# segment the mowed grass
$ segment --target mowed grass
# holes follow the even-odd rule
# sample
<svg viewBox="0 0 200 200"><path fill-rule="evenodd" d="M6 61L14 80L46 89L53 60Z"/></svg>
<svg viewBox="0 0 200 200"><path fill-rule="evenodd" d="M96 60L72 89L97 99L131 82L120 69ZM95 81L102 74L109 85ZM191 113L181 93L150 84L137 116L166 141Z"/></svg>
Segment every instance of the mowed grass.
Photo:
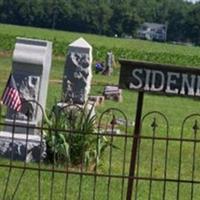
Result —
<svg viewBox="0 0 200 200"><path fill-rule="evenodd" d="M164 63L173 63L191 66L200 66L200 62L199 58L200 52L199 48L147 42L147 41L117 39L85 34L80 34L57 31L51 31L43 29L36 29L24 27L1 25L0 30L2 34L18 35L28 37L35 37L50 40L54 38L59 41L66 41L66 44L80 36L84 37L93 44L100 47L106 46L106 48L123 49L120 57L126 56L135 59L149 60ZM138 176L145 177L164 178L164 170L167 166L167 179L177 179L179 167L180 141L174 141L156 140L142 139L140 146L140 159L137 170ZM198 99L173 97L145 94L144 100L143 115L151 111L159 111L167 116L169 123L169 131L168 135L173 138L180 138L181 134L181 126L185 117L193 113L199 113L200 104ZM194 155L194 144L191 142L182 142L182 160L180 178L183 180L192 180L192 169L194 169L194 180L200 180L200 146L198 142L196 145L196 152ZM51 109L55 102L61 100L62 80L65 58L61 55L53 57L53 60L49 85L47 103L47 110ZM46 172L41 172L41 199L51 199L51 189L53 189L53 199L57 200L64 199L65 195L65 186L66 174L53 174ZM69 174L67 192L67 199L74 200L79 198L79 190L81 187L81 195L80 199L88 200L93 198L94 185L94 177ZM122 175L123 161L125 162L125 175L128 175L129 169L131 146L132 142L131 138L114 138L114 143L121 149L117 150L113 150L111 172L114 175ZM132 91L123 90L123 102L118 102L107 100L102 106L95 108L98 116L105 110L111 107L120 109L125 113L130 123L134 121L137 101L137 93ZM101 200L108 199L108 193L110 199L114 200L121 199L122 179L113 178L110 180L104 177L97 178L96 193L96 199ZM34 200L38 199L38 172L27 170L25 173L16 195L16 200ZM142 200L149 199L149 192L151 187L151 199L156 200L162 199L164 185L162 181L151 181L139 180L137 192L134 193L138 200ZM119 67L116 67L111 77L108 77L93 73L91 95L101 95L103 91L104 86L108 84L118 84L119 74ZM155 116L157 125L155 135L159 137L167 137L166 124L164 119L158 115L154 115L149 117L143 122L142 135L147 136L153 136L153 131L151 126ZM11 53L6 53L0 52L0 94L2 94L7 79L9 75L12 63L11 58ZM11 199L22 170L12 169L7 198L7 200ZM166 199L172 200L177 198L177 190L178 184L174 182L166 182ZM195 117L186 122L183 132L183 137L189 139L194 139L195 136L193 126L195 122ZM180 183L180 200L190 200L192 184ZM100 173L108 174L109 170L110 149L108 149L105 154L101 163L97 170ZM0 167L0 199L2 198L9 169ZM200 188L199 184L194 184L194 200L200 199ZM125 199L127 181L125 178L124 194L123 199ZM129 126L128 134L132 134L134 128ZM0 164L8 163L7 160L1 159ZM23 163L18 162L14 162L15 165L23 165ZM32 163L27 165L33 167L39 167ZM42 168L51 168L52 166L43 165ZM195 168L192 164L195 155ZM136 53L129 55L129 50ZM126 158L124 161L124 150L126 153ZM125 143L127 143L126 149L123 148ZM197 140L200 137L198 131ZM51 180L55 182L51 186ZM168 162L166 167L165 158ZM166 148L168 155L166 159ZM111 188L108 190L109 182ZM153 158L153 165L150 164ZM154 157L151 156L154 151ZM82 186L80 184L82 179Z"/></svg>
<svg viewBox="0 0 200 200"><path fill-rule="evenodd" d="M199 103L199 99L177 97L173 97L157 95L145 94L144 100L144 104L143 113L155 110L161 111L167 115L169 119L174 119L170 122L176 127L180 127L181 122L183 118L192 113L198 113ZM57 99L58 102L61 98L62 92L62 81L64 68L65 58L61 58L53 57L52 67L51 71L48 92L47 103L47 107L49 110ZM127 116L130 121L134 119L137 100L137 92L127 90L123 90L123 102L117 102L108 100L101 106L97 108L97 112L102 113L102 111L106 109L111 107L115 107L121 109ZM116 68L112 76L111 77L105 76L98 74L93 73L92 86L91 91L91 95L102 95L104 87L109 84L117 85L119 78L119 68ZM2 94L4 88L11 69L12 62L10 53L5 55L0 55L0 84L0 94Z"/></svg>
<svg viewBox="0 0 200 200"><path fill-rule="evenodd" d="M168 117L170 125L170 129L169 133L170 137L179 138L181 133L181 125L184 118L191 113L199 113L199 101L191 98L169 97L146 94L144 100L143 114L154 110L162 112ZM61 96L62 83L53 80L61 80L62 78L65 59L54 57L51 73L48 93L47 104L48 111L52 107L56 100L60 100ZM66 175L56 173L54 179L55 182L53 186L50 184L52 179L52 174L47 172L42 172L41 177L41 199L50 199L50 192L53 187L53 199L64 199L65 181ZM105 101L103 105L96 109L98 116L106 109L112 107L121 109L125 113L128 118L129 122L134 122L137 99L137 93L131 91L123 90L123 102ZM21 185L16 195L16 199L23 200L33 200L38 198L38 173L27 170L24 175ZM164 173L165 163L166 141L161 141L157 140L154 145L153 177L162 178ZM141 143L140 149L139 176L150 177L151 161L152 141L143 139ZM180 142L174 142L170 141L168 149L168 156L167 177L173 179L177 178L179 163L179 154ZM115 69L114 75L111 77L93 74L92 88L91 95L101 95L105 84L117 84L119 76L119 69ZM184 143L183 148L183 160L181 178L191 180L193 147L193 143ZM125 139L121 138L117 139L115 137L114 142L121 150L113 150L112 161L112 174L119 175L122 173L123 156ZM3 55L0 60L1 71L0 76L1 85L0 90L1 94L4 87L11 68L11 55ZM68 199L77 199L81 179L79 175L74 175L70 174L68 180L67 195ZM89 176L82 176L81 199L92 199L94 178ZM103 200L107 198L109 178L98 178L97 185L96 199ZM121 179L111 179L109 194L111 199L121 199ZM141 180L138 182L137 199L148 199L150 182ZM12 169L11 178L9 184L8 195L7 199L11 199L11 195L15 189L18 180L23 170L18 170ZM152 184L152 199L158 200L162 198L163 192L163 182L156 182L155 180ZM166 199L176 199L177 184L173 183L167 182L166 191ZM109 148L103 159L99 168L100 173L108 174L109 166ZM152 125L153 116L144 121L142 135L152 136ZM8 168L0 168L0 191L4 192L6 180L8 173ZM166 125L164 120L158 116L158 128L156 135L161 137L166 136ZM131 137L127 142L125 166L125 174L128 175L130 159L131 145ZM181 199L185 200L189 199L191 184L181 184ZM196 148L196 159L195 178L199 181L200 163L198 156L200 152L199 143ZM184 137L190 139L194 137L192 128L194 120L185 126ZM195 199L199 199L199 186L195 185L195 191L194 195ZM127 181L125 179L124 196L126 192ZM128 135L133 133L133 127L129 129ZM1 160L1 164L7 161ZM30 163L30 166L37 166ZM30 191L32 194L30 197Z"/></svg>

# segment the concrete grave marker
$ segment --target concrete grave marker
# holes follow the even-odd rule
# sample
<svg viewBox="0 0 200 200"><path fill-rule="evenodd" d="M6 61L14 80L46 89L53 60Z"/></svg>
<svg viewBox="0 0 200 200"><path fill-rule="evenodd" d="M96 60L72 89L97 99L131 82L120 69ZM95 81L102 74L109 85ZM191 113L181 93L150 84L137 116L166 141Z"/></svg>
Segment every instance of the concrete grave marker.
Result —
<svg viewBox="0 0 200 200"><path fill-rule="evenodd" d="M52 56L52 43L48 41L28 39L26 38L17 38L13 55L12 71L17 87L19 91L22 102L31 100L36 101L41 105L43 109L45 109L46 103L49 75L51 66ZM34 128L29 130L32 135L35 133L34 127L40 123L42 119L42 113L38 105L32 102L23 104L22 108L20 112L16 114L16 125L26 125L29 114L30 126ZM10 109L8 109L7 117L6 122L8 124L12 124L14 118L15 112ZM22 128L18 127L20 128L16 128L15 133L22 133L20 134L26 133L26 128ZM6 126L4 131L11 131L12 127Z"/></svg>
<svg viewBox="0 0 200 200"><path fill-rule="evenodd" d="M90 91L91 86L92 72L92 49L91 45L82 38L79 38L79 39L73 42L69 45L69 48L67 56L66 61L64 72L63 85L63 96L62 101L68 103L72 103L77 104L84 105L85 103L88 99L88 95Z"/></svg>
<svg viewBox="0 0 200 200"><path fill-rule="evenodd" d="M120 87L116 86L111 86L113 85L109 86L110 85L106 86L105 87L103 93L103 94L105 98L105 99L109 99L114 100L121 102L122 100L122 90L118 88Z"/></svg>
<svg viewBox="0 0 200 200"><path fill-rule="evenodd" d="M110 75L112 74L113 70L113 66L115 66L115 62L114 53L113 55L112 51L108 51L110 52L107 52L106 59L106 65L105 69L102 73L102 74L107 75L111 76Z"/></svg>

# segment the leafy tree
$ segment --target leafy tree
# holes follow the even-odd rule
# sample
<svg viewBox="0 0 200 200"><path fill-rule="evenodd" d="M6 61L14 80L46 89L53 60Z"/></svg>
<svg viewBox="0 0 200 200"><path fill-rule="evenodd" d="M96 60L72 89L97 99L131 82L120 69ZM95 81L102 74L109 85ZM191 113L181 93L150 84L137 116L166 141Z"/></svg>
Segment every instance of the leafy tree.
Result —
<svg viewBox="0 0 200 200"><path fill-rule="evenodd" d="M89 26L90 32L100 34L104 34L109 35L111 31L111 29L109 23L110 20L112 15L112 9L109 7L104 3L100 3L95 5L94 5L90 7L89 12Z"/></svg>
<svg viewBox="0 0 200 200"><path fill-rule="evenodd" d="M170 6L167 19L168 23L168 40L177 41L183 41L187 30L186 31L185 23L187 12L187 8L186 4L183 4L180 0L176 3L171 3L171 8Z"/></svg>
<svg viewBox="0 0 200 200"><path fill-rule="evenodd" d="M136 10L131 8L129 3L125 4L117 4L113 5L113 14L110 21L110 24L113 36L115 34L121 35L122 34L131 34L131 36L133 32L137 27L139 23L139 18L136 12Z"/></svg>
<svg viewBox="0 0 200 200"><path fill-rule="evenodd" d="M199 22L200 16L200 3L197 4L192 8L190 12L189 11L186 19L186 26L187 32L186 37L190 39L190 40L196 44L200 44L200 20Z"/></svg>
<svg viewBox="0 0 200 200"><path fill-rule="evenodd" d="M168 23L168 40L183 41L189 40L199 45L199 3L194 4L181 0L112 0L83 0L79 1L75 0L0 0L0 23L4 23L24 25L34 26L57 29L72 31L93 33L107 35L112 35L117 34L120 36L126 34L131 35L136 31L138 26L143 22Z"/></svg>

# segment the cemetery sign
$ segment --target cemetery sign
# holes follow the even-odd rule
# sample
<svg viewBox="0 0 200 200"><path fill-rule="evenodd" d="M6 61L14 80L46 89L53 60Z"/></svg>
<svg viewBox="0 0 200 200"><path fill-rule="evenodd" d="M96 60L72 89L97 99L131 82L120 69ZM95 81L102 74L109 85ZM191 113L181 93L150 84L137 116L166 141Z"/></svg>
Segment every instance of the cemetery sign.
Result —
<svg viewBox="0 0 200 200"><path fill-rule="evenodd" d="M172 95L190 96L195 97L200 97L200 68L184 67L170 65L158 64L146 62L142 62L130 60L119 60L121 66L120 79L119 84L121 88L126 88L140 91L156 93L162 93Z"/></svg>
<svg viewBox="0 0 200 200"><path fill-rule="evenodd" d="M140 140L141 129L142 113L144 97L144 92L159 93L169 95L176 95L196 97L200 97L200 68L184 67L172 65L157 64L148 62L143 62L131 60L126 60L122 59L118 61L121 65L119 85L120 88L126 88L138 91L138 97L136 109L135 122L131 154L131 161L129 171L129 177L135 177L135 172L137 160L138 145ZM128 180L127 194L128 198L132 196L133 187L134 183L134 178Z"/></svg>

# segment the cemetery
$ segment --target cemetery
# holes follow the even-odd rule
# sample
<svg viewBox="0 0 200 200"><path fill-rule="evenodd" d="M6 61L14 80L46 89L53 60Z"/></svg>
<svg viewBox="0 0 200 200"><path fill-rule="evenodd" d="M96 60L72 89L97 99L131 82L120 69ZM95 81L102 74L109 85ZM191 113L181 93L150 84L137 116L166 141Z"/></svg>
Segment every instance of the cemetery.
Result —
<svg viewBox="0 0 200 200"><path fill-rule="evenodd" d="M12 52L6 56L0 54L0 64L3 68L0 73L1 95L5 92L7 78L12 74L21 100L20 111L14 110L5 105L1 105L0 132L0 199L86 199L95 199L100 200L111 199L198 199L200 193L199 164L199 116L198 112L199 76L200 72L197 66L193 67L193 62L199 63L191 59L184 60L190 68L182 63L161 63L146 62L129 59L121 59L114 50L116 65L109 68L106 74L96 74L94 64L97 59L95 46L83 37L73 38L65 48L65 54L62 58L55 56L54 41L46 39L36 39L32 37L17 37ZM104 51L105 61L109 51ZM13 98L12 94L9 98ZM195 96L194 100L191 96Z"/></svg>

